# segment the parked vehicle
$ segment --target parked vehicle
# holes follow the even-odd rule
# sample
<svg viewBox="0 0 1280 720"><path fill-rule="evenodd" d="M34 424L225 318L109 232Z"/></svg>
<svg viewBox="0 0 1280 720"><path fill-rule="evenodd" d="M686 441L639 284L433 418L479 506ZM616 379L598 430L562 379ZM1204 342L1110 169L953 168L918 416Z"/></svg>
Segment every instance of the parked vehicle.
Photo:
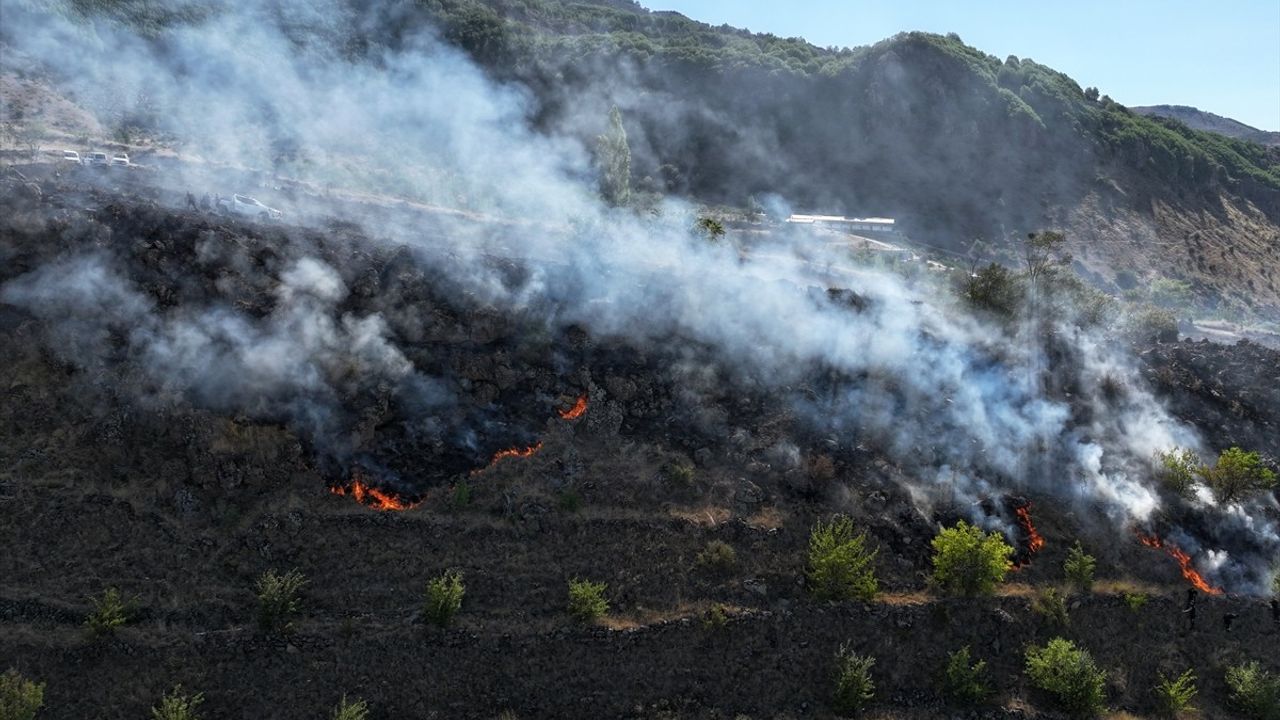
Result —
<svg viewBox="0 0 1280 720"><path fill-rule="evenodd" d="M69 150L63 150L61 160L64 162L69 162L79 164L83 163L78 151Z"/></svg>
<svg viewBox="0 0 1280 720"><path fill-rule="evenodd" d="M110 159L105 152L92 152L84 159L84 164L92 166L106 166L110 165Z"/></svg>
<svg viewBox="0 0 1280 720"><path fill-rule="evenodd" d="M111 158L110 165L113 167L129 167L131 164L128 155L121 153Z"/></svg>
<svg viewBox="0 0 1280 720"><path fill-rule="evenodd" d="M264 205L260 201L248 196L235 194L228 198L220 199L218 205L220 211L253 217L264 220L273 219L279 219L282 215L281 211Z"/></svg>

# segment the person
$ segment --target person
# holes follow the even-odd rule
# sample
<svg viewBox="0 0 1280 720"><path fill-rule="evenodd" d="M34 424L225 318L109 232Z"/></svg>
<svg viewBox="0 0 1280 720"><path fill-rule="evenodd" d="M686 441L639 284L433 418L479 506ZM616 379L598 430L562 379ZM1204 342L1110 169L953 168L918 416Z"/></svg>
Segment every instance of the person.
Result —
<svg viewBox="0 0 1280 720"><path fill-rule="evenodd" d="M1273 620L1273 624L1278 631L1280 631L1280 599L1271 599L1270 604L1271 613Z"/></svg>
<svg viewBox="0 0 1280 720"><path fill-rule="evenodd" d="M200 206L202 210L207 211L211 208L211 203L209 194L206 191L202 196L200 202Z"/></svg>
<svg viewBox="0 0 1280 720"><path fill-rule="evenodd" d="M1233 624L1238 615L1237 613L1229 612L1223 615L1223 623L1225 632L1230 633Z"/></svg>
<svg viewBox="0 0 1280 720"><path fill-rule="evenodd" d="M199 210L194 196L190 191L186 191L186 202L188 207L192 210Z"/></svg>
<svg viewBox="0 0 1280 720"><path fill-rule="evenodd" d="M1189 589L1187 595L1183 613L1187 618L1188 624L1187 631L1189 632L1194 630L1196 615L1196 593L1195 589Z"/></svg>

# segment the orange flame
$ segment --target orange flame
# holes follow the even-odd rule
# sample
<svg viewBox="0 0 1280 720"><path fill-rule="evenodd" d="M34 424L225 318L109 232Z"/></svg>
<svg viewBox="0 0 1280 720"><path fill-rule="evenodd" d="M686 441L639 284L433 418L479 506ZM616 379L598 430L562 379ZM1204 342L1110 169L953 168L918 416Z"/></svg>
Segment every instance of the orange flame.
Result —
<svg viewBox="0 0 1280 720"><path fill-rule="evenodd" d="M340 496L350 495L361 504L379 511L401 511L410 509L421 504L422 500L410 500L401 496L395 492L374 487L364 482L357 474L349 486L336 485L329 488L331 493Z"/></svg>
<svg viewBox="0 0 1280 720"><path fill-rule="evenodd" d="M587 410L588 404L586 394L578 397L575 403L570 409L559 412L559 416L565 420L573 420L582 416Z"/></svg>
<svg viewBox="0 0 1280 720"><path fill-rule="evenodd" d="M1030 514L1030 502L1025 505L1014 509L1017 522L1026 535L1026 554L1023 559L1012 566L1013 571L1019 570L1030 564L1031 557L1045 547L1046 542L1044 538L1035 527Z"/></svg>
<svg viewBox="0 0 1280 720"><path fill-rule="evenodd" d="M1156 536L1146 536L1139 532L1138 539L1144 546L1164 550L1179 563L1182 576L1196 588L1210 595L1224 595L1223 589L1210 585L1204 577L1192 567L1192 560L1190 556L1175 545L1165 542Z"/></svg>
<svg viewBox="0 0 1280 720"><path fill-rule="evenodd" d="M511 448L498 451L493 457L489 464L484 467L473 470L470 474L475 475L494 466L502 460L511 457L527 458L535 454L541 450L543 446L543 442L539 441L533 445L523 448Z"/></svg>

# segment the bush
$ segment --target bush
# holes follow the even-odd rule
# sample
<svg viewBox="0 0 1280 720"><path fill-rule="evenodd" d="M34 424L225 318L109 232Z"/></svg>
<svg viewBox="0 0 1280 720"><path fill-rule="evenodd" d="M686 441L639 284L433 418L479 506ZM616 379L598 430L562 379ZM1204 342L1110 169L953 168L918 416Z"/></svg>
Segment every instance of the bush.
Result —
<svg viewBox="0 0 1280 720"><path fill-rule="evenodd" d="M1193 671L1189 669L1174 679L1169 679L1161 672L1160 680L1155 689L1156 703L1159 713L1167 717L1175 718L1190 708L1191 702L1197 693L1196 678Z"/></svg>
<svg viewBox="0 0 1280 720"><path fill-rule="evenodd" d="M841 715L854 715L874 697L874 683L869 672L876 662L873 658L853 653L847 645L842 645L836 655L835 682L835 690L833 696L833 708Z"/></svg>
<svg viewBox="0 0 1280 720"><path fill-rule="evenodd" d="M726 542L719 540L713 540L708 542L703 550L697 556L695 561L698 566L717 571L723 571L732 568L736 563L736 552L733 547Z"/></svg>
<svg viewBox="0 0 1280 720"><path fill-rule="evenodd" d="M126 624L131 610L130 604L126 602L118 589L113 587L106 589L100 597L89 598L93 608L86 618L84 625L94 637L100 637L112 634L120 627Z"/></svg>
<svg viewBox="0 0 1280 720"><path fill-rule="evenodd" d="M472 492L469 484L466 479L460 479L453 487L449 496L449 505L452 510L461 510L470 505L472 497Z"/></svg>
<svg viewBox="0 0 1280 720"><path fill-rule="evenodd" d="M703 619L703 628L709 631L717 630L727 625L728 619L728 613L724 605L717 603L711 606L706 612Z"/></svg>
<svg viewBox="0 0 1280 720"><path fill-rule="evenodd" d="M1081 544L1078 540L1073 547L1069 550L1067 558L1064 563L1064 572L1067 578L1080 592L1086 593L1092 590L1096 565L1096 558L1084 552Z"/></svg>
<svg viewBox="0 0 1280 720"><path fill-rule="evenodd" d="M1055 588L1047 588L1038 592L1032 603L1032 610L1052 623L1062 626L1069 624L1069 618L1064 595Z"/></svg>
<svg viewBox="0 0 1280 720"><path fill-rule="evenodd" d="M1184 448L1174 447L1167 451L1156 453L1157 473L1158 477L1163 483L1180 496L1189 497L1197 475L1201 467L1200 459L1194 451Z"/></svg>
<svg viewBox="0 0 1280 720"><path fill-rule="evenodd" d="M181 685L176 685L171 692L164 695L159 704L151 709L153 720L199 720L198 707L204 702L203 693L198 693L190 697L184 693Z"/></svg>
<svg viewBox="0 0 1280 720"><path fill-rule="evenodd" d="M1150 305L1146 305L1130 313L1128 317L1128 332L1138 340L1145 341L1174 342L1178 337L1178 325L1176 317L1170 311Z"/></svg>
<svg viewBox="0 0 1280 720"><path fill-rule="evenodd" d="M970 647L966 646L950 654L943 673L942 684L943 694L953 702L969 705L980 702L990 695L991 689L986 680L986 661L971 662Z"/></svg>
<svg viewBox="0 0 1280 720"><path fill-rule="evenodd" d="M1255 720L1280 720L1280 678L1270 673L1263 671L1256 661L1227 668L1226 678L1232 704Z"/></svg>
<svg viewBox="0 0 1280 720"><path fill-rule="evenodd" d="M996 263L991 263L964 279L960 292L961 297L969 307L992 314L1000 318L1007 319L1012 318L1018 311L1024 297L1024 287L1017 274L1004 266Z"/></svg>
<svg viewBox="0 0 1280 720"><path fill-rule="evenodd" d="M818 598L828 600L871 599L879 589L873 562L877 552L868 549L865 535L854 533L853 520L846 516L837 516L828 523L819 522L811 531L806 574L811 592Z"/></svg>
<svg viewBox="0 0 1280 720"><path fill-rule="evenodd" d="M1026 653L1026 673L1035 687L1054 696L1063 708L1074 714L1085 715L1096 713L1102 707L1105 675L1096 665L1088 652L1075 646L1072 642L1059 637L1051 640L1043 647L1032 646Z"/></svg>
<svg viewBox="0 0 1280 720"><path fill-rule="evenodd" d="M997 533L986 533L979 528L961 521L953 528L945 528L932 540L935 583L948 593L970 596L991 594L1012 566L1011 559L1014 549Z"/></svg>
<svg viewBox="0 0 1280 720"><path fill-rule="evenodd" d="M1200 472L1209 487L1220 502L1227 503L1251 493L1272 489L1276 483L1276 474L1263 465L1257 452L1246 452L1238 447L1231 447L1221 453L1215 466L1201 468Z"/></svg>
<svg viewBox="0 0 1280 720"><path fill-rule="evenodd" d="M570 513L577 513L582 507L583 503L582 498L576 489L571 487L567 487L558 493L557 500L557 504L562 511Z"/></svg>
<svg viewBox="0 0 1280 720"><path fill-rule="evenodd" d="M345 695L344 695L331 714L331 720L367 720L369 713L367 702L362 700L349 701Z"/></svg>
<svg viewBox="0 0 1280 720"><path fill-rule="evenodd" d="M43 705L44 684L31 681L22 676L13 668L0 675L0 718L7 720L32 720Z"/></svg>
<svg viewBox="0 0 1280 720"><path fill-rule="evenodd" d="M1137 612L1141 610L1147 603L1149 598L1145 593L1139 592L1124 592L1123 599L1128 608L1132 611Z"/></svg>
<svg viewBox="0 0 1280 720"><path fill-rule="evenodd" d="M686 486L692 484L695 478L695 470L694 466L686 462L672 462L666 466L665 473L670 481Z"/></svg>
<svg viewBox="0 0 1280 720"><path fill-rule="evenodd" d="M568 610L573 617L582 622L590 622L606 614L610 607L604 596L607 586L604 582L596 583L585 580L571 579L568 586L569 596Z"/></svg>
<svg viewBox="0 0 1280 720"><path fill-rule="evenodd" d="M267 633L275 632L286 633L293 631L292 618L300 608L300 590L306 583L305 577L295 569L280 575L273 569L263 573L257 582L258 616L259 629Z"/></svg>
<svg viewBox="0 0 1280 720"><path fill-rule="evenodd" d="M439 627L447 627L461 607L465 591L462 572L456 570L449 570L427 582L423 614L426 621Z"/></svg>

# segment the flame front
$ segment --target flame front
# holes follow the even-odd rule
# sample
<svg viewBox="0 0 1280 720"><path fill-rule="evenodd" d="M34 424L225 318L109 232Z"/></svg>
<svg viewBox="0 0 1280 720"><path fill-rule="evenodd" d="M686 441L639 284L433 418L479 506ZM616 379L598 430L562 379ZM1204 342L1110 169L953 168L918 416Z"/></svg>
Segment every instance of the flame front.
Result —
<svg viewBox="0 0 1280 720"><path fill-rule="evenodd" d="M1205 593L1212 595L1223 595L1225 590L1212 586L1192 565L1192 558L1175 545L1165 542L1156 536L1148 536L1138 532L1138 540L1147 547L1164 550L1179 563L1182 576L1196 588Z"/></svg>
<svg viewBox="0 0 1280 720"><path fill-rule="evenodd" d="M361 504L379 511L401 511L410 509L421 504L422 500L409 500L392 491L382 489L369 485L357 476L352 481L349 485L335 485L330 487L330 493L340 496L350 495Z"/></svg>
<svg viewBox="0 0 1280 720"><path fill-rule="evenodd" d="M1043 549L1046 543L1044 538L1035 527L1030 514L1030 502L1025 505L1014 509L1016 520L1026 536L1026 555L1012 566L1012 570L1019 570L1030 564L1031 557Z"/></svg>
<svg viewBox="0 0 1280 720"><path fill-rule="evenodd" d="M565 420L573 420L582 416L586 412L588 405L587 396L583 395L578 397L575 403L570 409L559 412L559 416Z"/></svg>
<svg viewBox="0 0 1280 720"><path fill-rule="evenodd" d="M543 446L543 442L539 441L533 445L523 448L511 448L498 451L491 460L485 467L476 469L471 472L472 476L478 474L494 466L502 460L511 457L526 458L535 454L541 450Z"/></svg>

